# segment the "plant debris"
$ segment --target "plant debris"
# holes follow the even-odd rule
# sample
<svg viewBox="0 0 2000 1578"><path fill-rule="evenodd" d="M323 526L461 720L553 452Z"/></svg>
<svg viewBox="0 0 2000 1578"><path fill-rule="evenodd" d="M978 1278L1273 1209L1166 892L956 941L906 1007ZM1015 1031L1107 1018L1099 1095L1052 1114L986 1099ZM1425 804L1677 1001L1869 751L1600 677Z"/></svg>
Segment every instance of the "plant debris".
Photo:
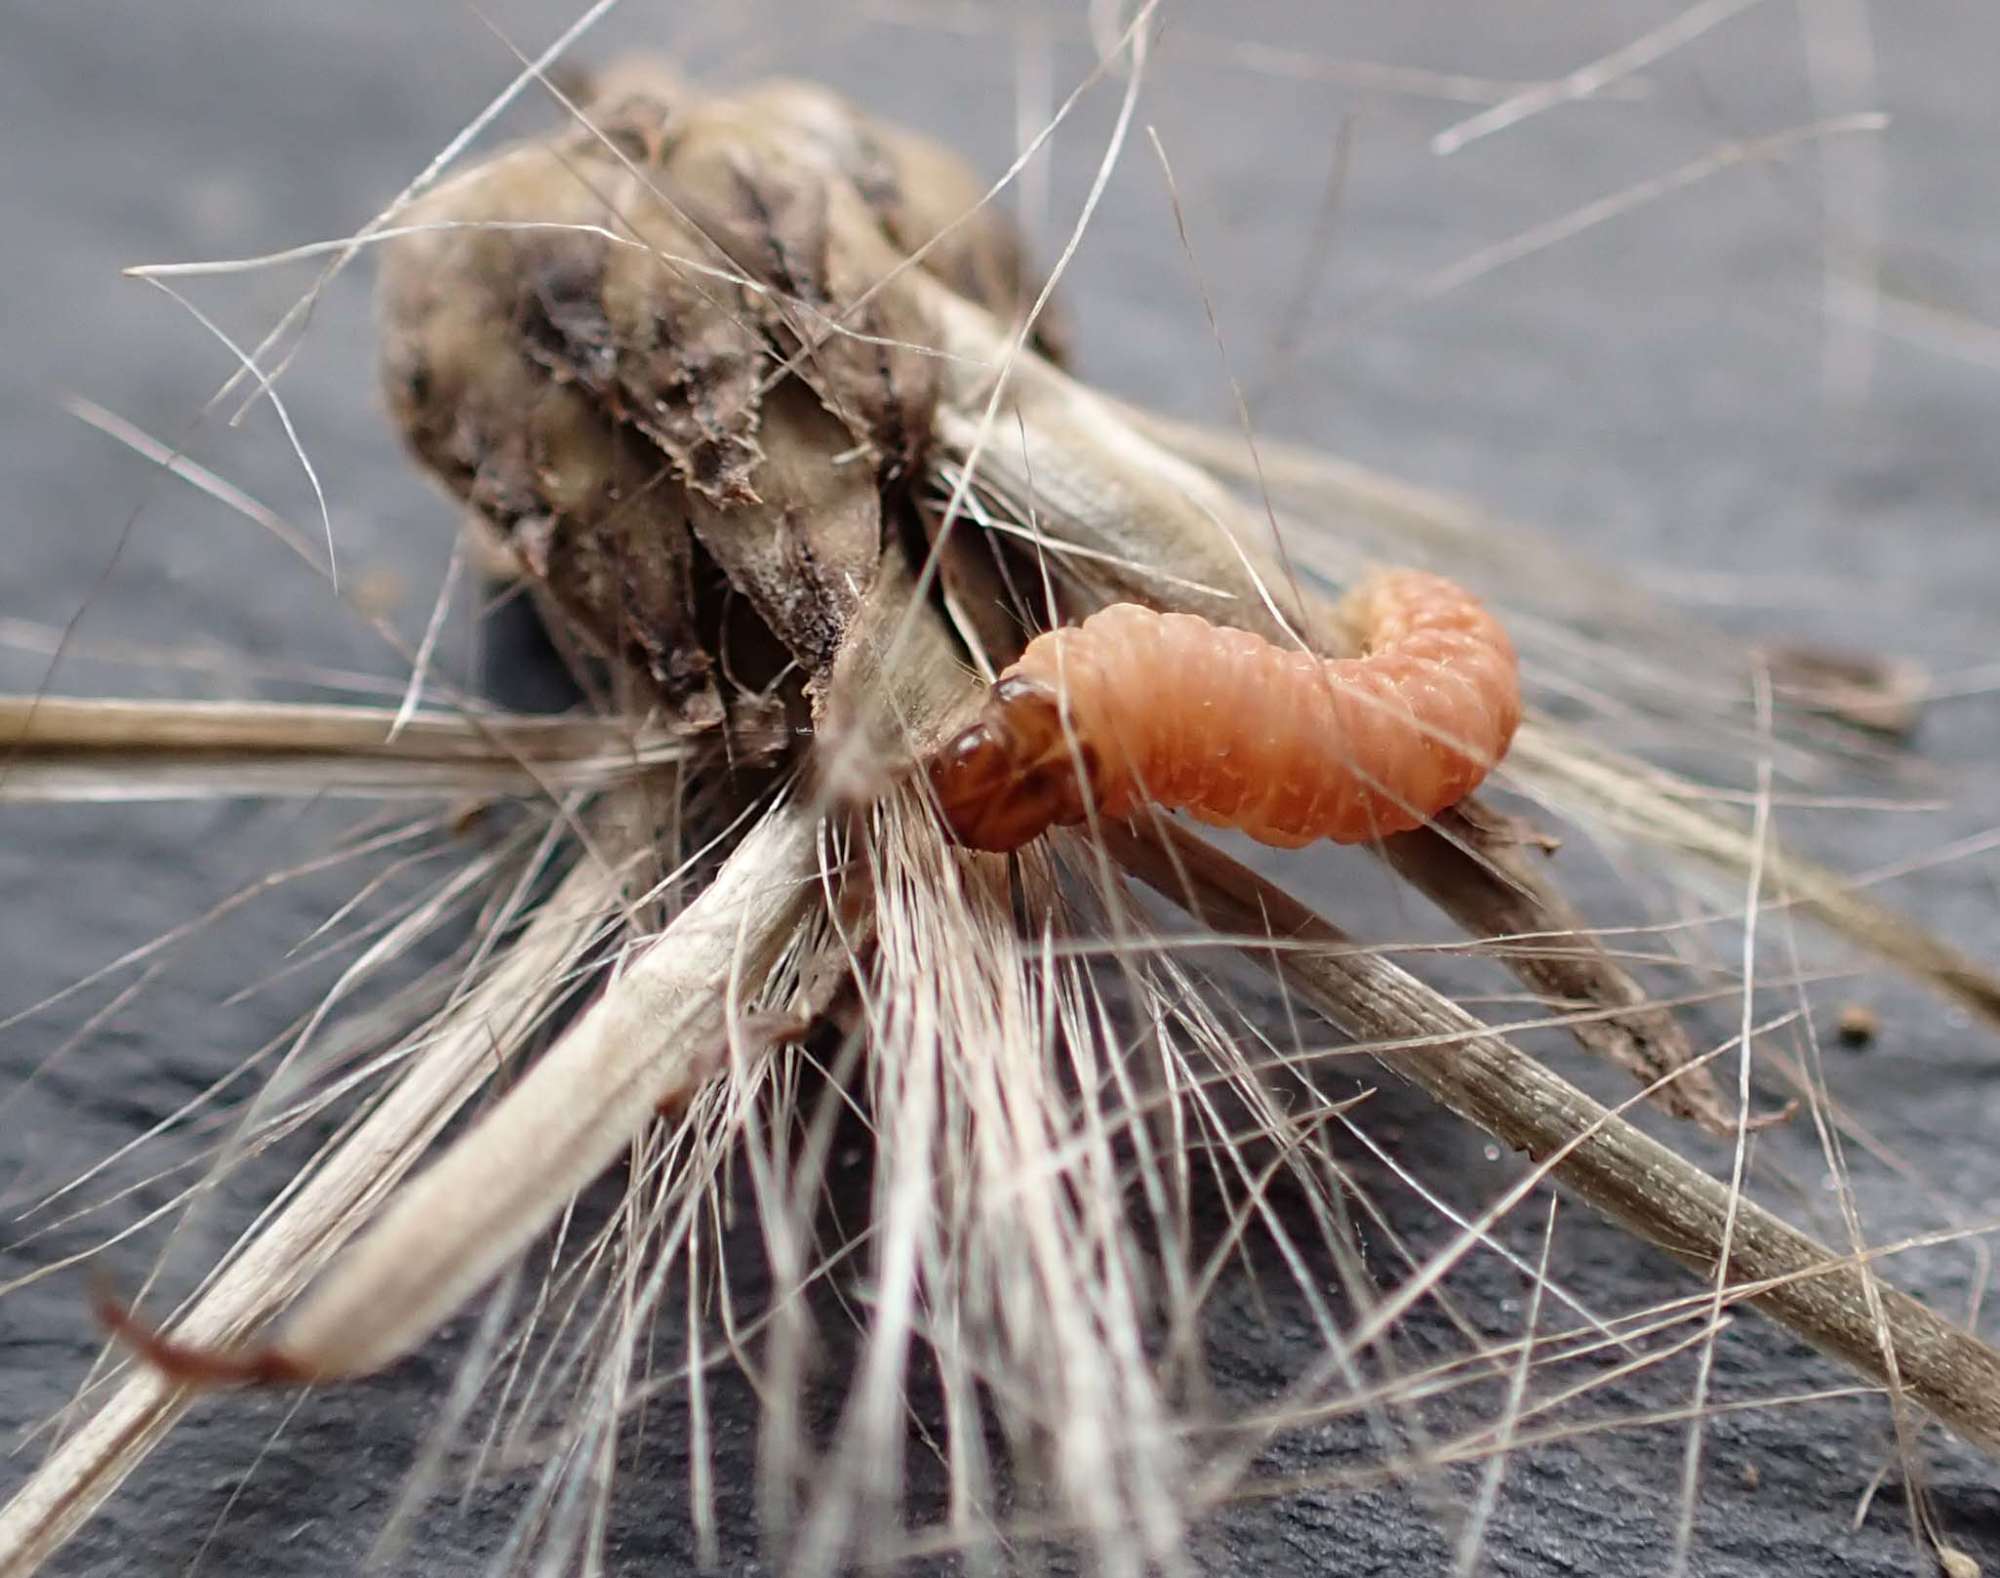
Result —
<svg viewBox="0 0 2000 1578"><path fill-rule="evenodd" d="M1914 738L1921 723L1930 686L1929 674L1913 660L1840 650L1804 643L1771 646L1762 651L1773 689L1791 704L1825 713L1857 727L1870 730L1904 743Z"/></svg>
<svg viewBox="0 0 2000 1578"><path fill-rule="evenodd" d="M597 1552L587 1496L603 1487L670 1275L734 1320L727 1279L702 1263L739 1186L759 1216L775 1291L754 1362L770 1416L756 1493L767 1530L800 1572L900 1555L909 1378L922 1353L939 1388L956 1540L1006 1539L1001 1474L1047 1527L1086 1538L1108 1572L1175 1562L1191 1522L1232 1494L1252 1460L1199 1417L1188 1344L1213 1269L1187 1240L1185 1204L1200 1166L1244 1225L1283 1230L1265 1196L1274 1175L1293 1180L1358 1293L1370 1287L1340 1163L1320 1131L1345 1112L1298 1062L1282 1099L1247 1030L1152 949L1126 873L1259 962L1375 1059L1534 1165L1489 1217L1547 1177L1701 1275L1709 1319L1744 1301L1988 1453L2000 1455L2000 1353L1879 1280L1870 1255L1822 1246L1577 1088L1464 1009L1194 836L1158 819L1055 835L1006 860L952 848L915 771L1034 630L1121 599L1190 612L1333 655L1347 646L1331 587L1276 550L1264 514L1061 368L1022 249L953 155L803 83L705 97L644 64L598 77L573 129L499 153L416 202L384 249L383 380L411 452L505 546L602 721L414 718L259 712L121 714L107 737L90 705L23 704L0 737L27 765L42 748L76 759L151 725L157 755L207 751L230 771L291 756L464 769L456 788L520 771L558 806L482 933L480 971L424 1019L379 1101L177 1319L114 1313L149 1366L125 1377L0 1515L0 1571L27 1573L104 1500L205 1384L363 1375L420 1345L565 1213L582 1185L629 1153L629 1197L578 1264L624 1266L622 1295L594 1306L564 1277L551 1292L583 1337L524 1380L526 1420L563 1393L595 1402L533 1487L515 1555ZM1586 1047L1625 1069L1665 1110L1739 1142L1762 1120L1722 1089L1684 1031L1559 889L1555 837L1474 799L1379 850ZM1984 968L1664 787L1656 776L1531 720L1521 767L1550 797L1737 873L1771 871L1813 914L1970 1000L2000 1001ZM812 1211L840 1103L865 1111L876 1153L858 1358L827 1442L783 1412L814 1360L800 1295L822 1272ZM1326 1359L1297 1397L1382 1417L1363 1370L1398 1313L1435 1291L1450 1258L1428 1260L1347 1326L1325 1310ZM447 1122L519 1059L573 972L610 953L596 997L497 1101L418 1171ZM805 1045L835 1096L816 1109L799 1092ZM696 1432L705 1428L699 1334L684 1367ZM561 849L568 873L539 907L528 896ZM606 738L650 772L612 775Z"/></svg>

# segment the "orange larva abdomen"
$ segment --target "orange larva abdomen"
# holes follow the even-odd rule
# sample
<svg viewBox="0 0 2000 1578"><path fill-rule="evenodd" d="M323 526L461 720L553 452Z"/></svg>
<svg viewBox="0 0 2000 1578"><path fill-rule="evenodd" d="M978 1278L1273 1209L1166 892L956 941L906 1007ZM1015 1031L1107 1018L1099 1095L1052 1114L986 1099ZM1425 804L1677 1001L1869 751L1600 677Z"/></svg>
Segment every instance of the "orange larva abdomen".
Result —
<svg viewBox="0 0 2000 1578"><path fill-rule="evenodd" d="M1200 619L1120 604L1035 640L997 686L985 718L954 747L966 759L975 736L1026 755L1038 732L1008 718L1053 695L1068 723L1062 756L1086 766L1085 799L1103 816L1123 818L1148 802L1288 848L1324 838L1355 843L1414 828L1471 792L1505 753L1521 716L1516 656L1504 629L1470 594L1440 576L1398 570L1378 577L1355 592L1346 609L1365 655L1330 661ZM1019 843L1018 818L994 835L983 830L996 819L975 799L998 791L994 780L933 769L947 818L964 841L989 848ZM1020 776L1043 785L1051 769L1045 748L1038 762L1022 760ZM1076 796L1066 800L1041 823L1078 820Z"/></svg>

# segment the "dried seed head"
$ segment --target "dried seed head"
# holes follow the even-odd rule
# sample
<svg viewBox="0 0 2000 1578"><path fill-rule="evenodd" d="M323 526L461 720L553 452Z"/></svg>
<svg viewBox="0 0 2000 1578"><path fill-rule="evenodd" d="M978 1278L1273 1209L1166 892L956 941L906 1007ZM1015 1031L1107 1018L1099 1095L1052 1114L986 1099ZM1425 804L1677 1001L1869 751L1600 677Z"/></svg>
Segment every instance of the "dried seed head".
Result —
<svg viewBox="0 0 2000 1578"><path fill-rule="evenodd" d="M565 646L626 675L694 721L714 722L726 700L724 676L759 669L732 647L742 614L723 620L719 592L740 592L808 680L826 675L880 563L883 494L913 474L929 444L938 373L924 314L908 292L878 287L923 248L922 268L999 313L1016 310L1027 287L1018 242L963 164L939 146L874 122L828 91L781 81L715 100L694 97L659 63L640 61L609 69L591 84L588 125L504 153L435 192L407 216L413 231L388 247L381 287L382 368L390 406L416 455L498 530L526 571Z"/></svg>

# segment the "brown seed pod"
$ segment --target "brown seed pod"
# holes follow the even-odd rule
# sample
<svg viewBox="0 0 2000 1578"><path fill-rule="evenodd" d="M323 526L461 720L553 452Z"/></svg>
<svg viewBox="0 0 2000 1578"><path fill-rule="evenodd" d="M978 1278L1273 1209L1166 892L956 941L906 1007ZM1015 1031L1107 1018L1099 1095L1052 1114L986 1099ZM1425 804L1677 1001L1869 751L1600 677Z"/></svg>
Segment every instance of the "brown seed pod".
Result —
<svg viewBox="0 0 2000 1578"><path fill-rule="evenodd" d="M612 67L590 89L590 124L509 149L441 185L403 214L385 254L380 300L383 379L390 409L415 456L477 513L538 600L560 647L642 710L662 701L686 724L714 726L788 658L815 699L882 558L882 510L921 468L940 391L926 313L908 288L883 288L902 266L1006 319L1019 316L1038 291L1017 236L968 167L946 148L872 119L824 88L779 81L708 99L688 92L656 61ZM715 569L758 617L721 626Z"/></svg>
<svg viewBox="0 0 2000 1578"><path fill-rule="evenodd" d="M1196 617L1119 604L1035 640L995 686L978 722L959 734L933 762L930 774L947 824L958 841L982 850L1008 850L1092 812L1118 820L1149 802L1284 848L1318 841L1361 842L1412 829L1473 791L1504 754L1521 719L1517 659L1506 632L1475 598L1447 579L1414 571L1393 571L1362 585L1343 608L1365 655L1328 660Z"/></svg>

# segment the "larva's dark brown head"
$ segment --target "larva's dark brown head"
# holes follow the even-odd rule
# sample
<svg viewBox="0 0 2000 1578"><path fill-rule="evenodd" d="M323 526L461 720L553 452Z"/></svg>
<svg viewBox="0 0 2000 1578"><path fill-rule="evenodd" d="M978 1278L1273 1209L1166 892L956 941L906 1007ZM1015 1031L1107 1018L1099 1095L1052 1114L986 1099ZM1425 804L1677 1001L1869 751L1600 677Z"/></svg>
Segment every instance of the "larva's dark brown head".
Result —
<svg viewBox="0 0 2000 1578"><path fill-rule="evenodd" d="M1081 822L1085 816L1086 796L1077 776L1080 757L1086 776L1094 771L1094 753L1078 750L1066 735L1056 695L1044 685L1016 675L996 684L979 721L955 736L930 764L930 779L949 831L960 844L985 851L1008 852L1028 843L1052 826Z"/></svg>

